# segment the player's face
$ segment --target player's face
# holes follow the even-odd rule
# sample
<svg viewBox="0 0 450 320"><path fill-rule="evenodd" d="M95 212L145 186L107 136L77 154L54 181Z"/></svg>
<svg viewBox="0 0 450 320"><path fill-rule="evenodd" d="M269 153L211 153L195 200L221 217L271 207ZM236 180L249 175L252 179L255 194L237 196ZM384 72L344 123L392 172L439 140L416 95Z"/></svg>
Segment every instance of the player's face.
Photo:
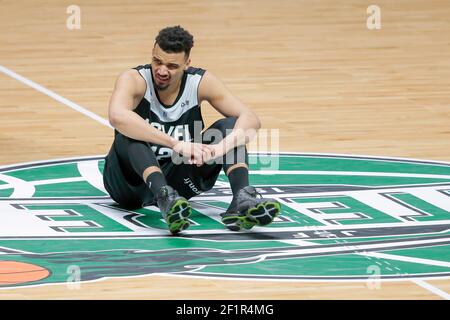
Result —
<svg viewBox="0 0 450 320"><path fill-rule="evenodd" d="M189 66L190 60L185 54L184 52L178 53L168 53L164 51L156 44L153 49L152 54L152 70L155 88L160 91L165 90L171 86L177 86L181 80L183 75L184 70Z"/></svg>

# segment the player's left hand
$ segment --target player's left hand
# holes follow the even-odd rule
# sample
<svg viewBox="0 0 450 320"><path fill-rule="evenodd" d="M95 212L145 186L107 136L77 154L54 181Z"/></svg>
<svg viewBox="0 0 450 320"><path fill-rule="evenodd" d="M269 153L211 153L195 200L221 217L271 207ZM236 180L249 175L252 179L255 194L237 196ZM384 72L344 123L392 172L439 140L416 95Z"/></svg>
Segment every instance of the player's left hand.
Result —
<svg viewBox="0 0 450 320"><path fill-rule="evenodd" d="M226 153L226 150L222 143L219 142L218 144L203 145L206 150L205 150L204 154L203 163L211 164L213 163L214 159L218 158L222 156Z"/></svg>

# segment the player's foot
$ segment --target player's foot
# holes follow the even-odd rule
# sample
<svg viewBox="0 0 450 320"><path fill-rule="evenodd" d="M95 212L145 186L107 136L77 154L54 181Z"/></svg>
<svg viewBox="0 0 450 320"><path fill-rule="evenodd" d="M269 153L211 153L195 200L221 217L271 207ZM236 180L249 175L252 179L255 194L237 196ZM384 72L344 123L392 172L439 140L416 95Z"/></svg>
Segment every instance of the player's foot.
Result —
<svg viewBox="0 0 450 320"><path fill-rule="evenodd" d="M159 190L156 198L158 206L161 212L162 216L165 220L171 233L175 235L183 230L187 229L190 225L189 219L188 219L191 213L191 206L189 202L183 197L179 196L178 192L169 186L165 186L160 189Z"/></svg>
<svg viewBox="0 0 450 320"><path fill-rule="evenodd" d="M250 229L254 226L264 226L270 224L274 219L280 213L281 209L280 203L274 199L264 199L256 190L253 186L247 186L237 193L226 212L221 214L222 221L227 228L233 231L239 231L243 229Z"/></svg>

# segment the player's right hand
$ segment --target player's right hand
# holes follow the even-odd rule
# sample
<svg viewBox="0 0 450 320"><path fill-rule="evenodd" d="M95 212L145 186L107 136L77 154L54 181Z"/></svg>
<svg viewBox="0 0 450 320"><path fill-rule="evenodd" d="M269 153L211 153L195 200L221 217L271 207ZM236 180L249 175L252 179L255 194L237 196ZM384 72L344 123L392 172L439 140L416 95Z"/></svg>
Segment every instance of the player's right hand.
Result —
<svg viewBox="0 0 450 320"><path fill-rule="evenodd" d="M174 151L180 154L185 158L186 158L189 164L194 164L198 166L202 165L204 163L204 159L209 158L210 149L206 147L206 145L199 143L193 143L184 141L180 141L173 147L173 151Z"/></svg>

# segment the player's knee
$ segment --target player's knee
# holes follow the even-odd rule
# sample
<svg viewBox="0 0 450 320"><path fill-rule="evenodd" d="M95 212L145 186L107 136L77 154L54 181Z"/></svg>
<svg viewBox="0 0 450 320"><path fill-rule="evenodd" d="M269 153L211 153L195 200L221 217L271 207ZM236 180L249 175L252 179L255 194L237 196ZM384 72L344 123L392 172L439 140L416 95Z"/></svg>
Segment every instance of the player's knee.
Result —
<svg viewBox="0 0 450 320"><path fill-rule="evenodd" d="M221 131L224 135L224 136L228 134L234 127L236 123L237 119L236 117L225 117L227 118L223 118L216 121L216 122L211 126Z"/></svg>
<svg viewBox="0 0 450 320"><path fill-rule="evenodd" d="M114 143L117 147L122 148L127 148L131 145L132 145L134 140L120 133L119 133L115 136L114 141Z"/></svg>
<svg viewBox="0 0 450 320"><path fill-rule="evenodd" d="M119 133L115 137L115 142L116 150L118 150L120 154L125 153L125 154L136 153L140 154L141 153L153 153L153 151L148 144L142 141L136 140Z"/></svg>
<svg viewBox="0 0 450 320"><path fill-rule="evenodd" d="M203 135L203 139L204 143L210 143L214 144L219 142L226 136L231 133L238 118L234 117L228 117L220 119L215 122L205 131Z"/></svg>

